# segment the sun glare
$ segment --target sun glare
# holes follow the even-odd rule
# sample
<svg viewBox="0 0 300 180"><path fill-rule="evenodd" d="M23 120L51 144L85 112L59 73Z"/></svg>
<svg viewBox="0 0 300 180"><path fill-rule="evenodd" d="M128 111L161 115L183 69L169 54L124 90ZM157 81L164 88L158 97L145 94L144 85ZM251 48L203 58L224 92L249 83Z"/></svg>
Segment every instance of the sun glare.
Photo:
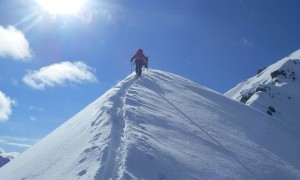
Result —
<svg viewBox="0 0 300 180"><path fill-rule="evenodd" d="M84 2L87 0L36 0L37 3L41 5L44 10L51 14L56 15L73 14L73 15L77 14L84 4Z"/></svg>

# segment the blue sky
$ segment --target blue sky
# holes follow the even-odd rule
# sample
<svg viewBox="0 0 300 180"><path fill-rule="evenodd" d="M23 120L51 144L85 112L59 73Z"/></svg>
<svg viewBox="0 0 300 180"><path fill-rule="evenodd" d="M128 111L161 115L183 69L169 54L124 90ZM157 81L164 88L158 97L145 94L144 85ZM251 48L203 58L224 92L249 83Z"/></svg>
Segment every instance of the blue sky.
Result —
<svg viewBox="0 0 300 180"><path fill-rule="evenodd" d="M270 65L300 48L300 27L299 23L300 13L300 1L296 0L181 0L156 0L152 1L140 0L85 0L80 9L76 12L69 14L51 12L35 0L0 0L0 147L8 152L13 151L22 152L43 137L81 110L130 73L130 65L129 61L138 48L143 48L150 61L150 68L163 70L183 76L221 93L225 92L240 82L254 75L258 68Z"/></svg>

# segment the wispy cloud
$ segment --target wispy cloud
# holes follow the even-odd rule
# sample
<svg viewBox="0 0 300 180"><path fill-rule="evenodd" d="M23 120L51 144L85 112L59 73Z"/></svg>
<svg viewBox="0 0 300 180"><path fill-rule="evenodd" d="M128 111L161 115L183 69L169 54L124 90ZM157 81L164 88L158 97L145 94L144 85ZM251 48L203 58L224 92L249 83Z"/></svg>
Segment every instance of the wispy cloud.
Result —
<svg viewBox="0 0 300 180"><path fill-rule="evenodd" d="M33 121L37 121L37 118L33 116L30 116L30 120Z"/></svg>
<svg viewBox="0 0 300 180"><path fill-rule="evenodd" d="M252 47L255 45L253 44L255 43L251 42L245 38L242 39L242 44L245 46Z"/></svg>
<svg viewBox="0 0 300 180"><path fill-rule="evenodd" d="M28 148L32 146L31 144L27 144L17 143L11 143L7 142L4 144L6 144L14 146L21 147Z"/></svg>
<svg viewBox="0 0 300 180"><path fill-rule="evenodd" d="M12 111L12 106L17 103L16 102L16 101L10 98L4 94L4 93L0 91L0 122L3 122L8 120L10 115L11 115Z"/></svg>
<svg viewBox="0 0 300 180"><path fill-rule="evenodd" d="M8 141L12 141L25 142L29 142L33 141L34 142L38 140L34 139L30 139L25 137L17 137L5 136L1 136L0 138L0 142L3 141L7 142Z"/></svg>
<svg viewBox="0 0 300 180"><path fill-rule="evenodd" d="M11 80L11 81L14 86L17 86L18 85L18 81L14 79Z"/></svg>
<svg viewBox="0 0 300 180"><path fill-rule="evenodd" d="M0 26L0 56L4 57L9 56L15 59L16 60L26 61L30 60L31 56L31 52L29 46L29 44L25 37L23 33L12 26L8 26L7 28Z"/></svg>
<svg viewBox="0 0 300 180"><path fill-rule="evenodd" d="M1 137L0 138L0 144L4 144L14 146L27 148L31 146L39 140L35 139L30 139L23 137L13 137L7 136L3 136Z"/></svg>
<svg viewBox="0 0 300 180"><path fill-rule="evenodd" d="M254 46L254 42L247 39L248 38L243 37L243 38L233 41L229 42L232 43L230 44L234 46L243 47L250 48Z"/></svg>
<svg viewBox="0 0 300 180"><path fill-rule="evenodd" d="M97 79L94 74L93 75L94 70L83 62L82 61L72 62L67 61L63 62L44 67L36 71L30 71L23 77L23 81L29 86L36 89L41 90L46 88L44 87L64 86L69 85L73 83L96 82L97 82Z"/></svg>
<svg viewBox="0 0 300 180"><path fill-rule="evenodd" d="M44 112L44 108L40 107L38 107L31 105L29 108L29 110L42 112L43 110Z"/></svg>

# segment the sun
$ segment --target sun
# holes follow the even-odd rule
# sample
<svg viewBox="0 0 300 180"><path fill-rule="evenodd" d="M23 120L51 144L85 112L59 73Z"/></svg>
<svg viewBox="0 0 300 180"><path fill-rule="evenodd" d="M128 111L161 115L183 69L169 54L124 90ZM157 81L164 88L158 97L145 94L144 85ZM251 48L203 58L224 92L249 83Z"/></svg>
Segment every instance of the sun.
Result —
<svg viewBox="0 0 300 180"><path fill-rule="evenodd" d="M36 1L44 10L53 15L60 15L71 14L76 15L80 10L83 6L86 0L36 0Z"/></svg>

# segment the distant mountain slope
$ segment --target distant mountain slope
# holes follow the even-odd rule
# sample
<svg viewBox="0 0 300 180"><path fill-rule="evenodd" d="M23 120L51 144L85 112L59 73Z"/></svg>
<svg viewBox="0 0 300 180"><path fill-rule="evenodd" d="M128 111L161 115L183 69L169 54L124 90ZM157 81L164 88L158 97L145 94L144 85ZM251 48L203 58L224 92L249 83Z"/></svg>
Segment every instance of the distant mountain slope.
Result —
<svg viewBox="0 0 300 180"><path fill-rule="evenodd" d="M150 70L149 74L145 74L142 78L137 80L130 75L95 101L25 152L18 158L0 169L0 179L12 180L21 179L26 180L93 179L102 180L111 179L144 179L148 180L203 179L300 179L300 149L299 134L293 133L290 129L271 117L254 109L243 105L195 83L174 74L156 70Z"/></svg>
<svg viewBox="0 0 300 180"><path fill-rule="evenodd" d="M257 74L257 75L243 82L242 82L232 89L225 93L225 95L233 99L237 100L246 104L269 114L270 115L280 119L296 129L300 130L300 61L300 49L289 56L271 65Z"/></svg>
<svg viewBox="0 0 300 180"><path fill-rule="evenodd" d="M6 158L7 157L0 156L0 168L9 162L10 162L10 159Z"/></svg>
<svg viewBox="0 0 300 180"><path fill-rule="evenodd" d="M18 153L7 153L2 149L0 147L0 168L15 158L20 154Z"/></svg>

